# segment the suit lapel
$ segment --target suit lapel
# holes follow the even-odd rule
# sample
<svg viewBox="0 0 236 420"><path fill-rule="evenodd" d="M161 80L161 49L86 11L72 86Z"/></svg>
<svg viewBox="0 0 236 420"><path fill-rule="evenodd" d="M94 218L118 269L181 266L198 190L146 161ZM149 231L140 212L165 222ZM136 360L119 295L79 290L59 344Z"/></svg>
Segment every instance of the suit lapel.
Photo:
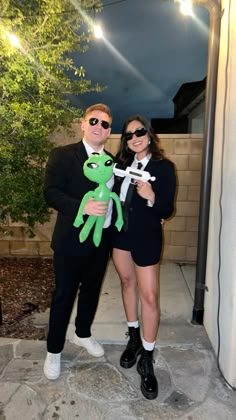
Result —
<svg viewBox="0 0 236 420"><path fill-rule="evenodd" d="M84 145L82 141L79 141L81 142L75 144L75 149L74 149L76 157L80 164L82 172L84 163L88 158L88 156ZM89 180L85 175L84 177L84 181L87 185L88 189L94 189L97 185L98 184L94 182Z"/></svg>
<svg viewBox="0 0 236 420"><path fill-rule="evenodd" d="M76 156L79 161L81 165L82 167L84 163L88 158L88 156L84 145L82 141L81 141L75 145L75 152Z"/></svg>
<svg viewBox="0 0 236 420"><path fill-rule="evenodd" d="M158 164L158 161L154 161L150 160L149 161L146 166L144 170L146 170L146 171L151 173L152 176L152 171L156 172L156 171L158 167L157 162Z"/></svg>

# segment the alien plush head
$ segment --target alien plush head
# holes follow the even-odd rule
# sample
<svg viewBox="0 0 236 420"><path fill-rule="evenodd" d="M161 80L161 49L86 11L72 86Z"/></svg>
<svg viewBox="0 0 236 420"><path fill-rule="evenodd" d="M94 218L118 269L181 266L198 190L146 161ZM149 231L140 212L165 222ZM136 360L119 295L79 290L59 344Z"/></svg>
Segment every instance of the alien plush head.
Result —
<svg viewBox="0 0 236 420"><path fill-rule="evenodd" d="M85 162L83 166L83 170L86 177L90 180L99 184L101 184L105 183L112 177L113 171L113 162L112 158L108 155L104 154L100 155L101 154L92 154Z"/></svg>

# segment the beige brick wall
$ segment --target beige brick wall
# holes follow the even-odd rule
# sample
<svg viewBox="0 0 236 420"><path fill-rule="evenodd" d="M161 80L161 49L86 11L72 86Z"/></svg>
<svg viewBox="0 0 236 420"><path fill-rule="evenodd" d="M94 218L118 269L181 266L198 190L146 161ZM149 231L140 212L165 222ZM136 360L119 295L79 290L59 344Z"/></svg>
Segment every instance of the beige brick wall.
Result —
<svg viewBox="0 0 236 420"><path fill-rule="evenodd" d="M198 222L199 208L200 184L201 157L202 151L202 136L197 134L169 135L165 134L160 136L161 146L165 151L167 157L175 163L178 183L176 198L175 212L172 218L164 223L164 246L163 259L182 262L196 262ZM20 225L16 223L12 224L9 218L6 228L14 232L14 236L7 234L0 233L0 256L36 256L47 257L52 255L52 251L50 247L50 240L55 221L56 214L53 212L50 222L43 225L38 224L35 228L35 238L30 238L20 230ZM81 133L79 124L75 122L69 132L59 128L52 139L56 146L78 141L81 137ZM117 150L119 142L119 135L112 135L105 146L111 153L115 154Z"/></svg>
<svg viewBox="0 0 236 420"><path fill-rule="evenodd" d="M167 155L175 164L176 168L178 184L176 199L176 206L175 213L172 218L164 224L165 243L163 255L163 259L184 262L196 262L197 252L197 244L199 207L200 187L202 148L202 136L193 134L189 135L181 135L164 135L160 136L161 144Z"/></svg>

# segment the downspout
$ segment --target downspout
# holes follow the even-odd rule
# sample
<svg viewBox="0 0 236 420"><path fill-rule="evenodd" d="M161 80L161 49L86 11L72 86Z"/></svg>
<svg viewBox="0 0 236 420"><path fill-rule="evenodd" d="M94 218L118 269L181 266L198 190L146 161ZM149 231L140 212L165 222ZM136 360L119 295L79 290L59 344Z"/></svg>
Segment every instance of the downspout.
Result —
<svg viewBox="0 0 236 420"><path fill-rule="evenodd" d="M204 299L206 287L205 283L208 241L209 220L210 200L211 191L212 169L214 142L215 114L216 104L216 92L218 69L219 47L221 16L221 0L211 0L206 7L209 9L210 19L210 30L208 54L207 82L206 89L205 121L204 124L204 139L202 161L201 178L200 201L198 239L197 258L196 272L195 289L194 303L191 322L202 326L204 314Z"/></svg>

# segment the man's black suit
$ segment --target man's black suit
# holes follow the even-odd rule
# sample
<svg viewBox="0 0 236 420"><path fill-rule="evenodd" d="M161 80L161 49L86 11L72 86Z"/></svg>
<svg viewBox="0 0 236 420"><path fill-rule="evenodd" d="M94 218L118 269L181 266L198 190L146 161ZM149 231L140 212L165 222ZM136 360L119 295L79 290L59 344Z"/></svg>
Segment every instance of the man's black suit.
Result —
<svg viewBox="0 0 236 420"><path fill-rule="evenodd" d="M76 322L76 334L80 337L88 337L92 334L90 329L96 312L100 291L108 259L110 247L110 228L104 229L101 242L98 248L94 246L91 233L84 243L79 242L79 233L83 226L78 229L73 226L82 198L88 191L96 189L97 185L86 178L83 172L83 165L88 156L84 145L82 141L78 143L56 148L51 151L46 168L44 191L45 200L50 207L55 209L58 213L51 244L54 254L54 266L56 287L52 297L47 344L48 351L52 353L60 353L64 345L66 332L77 291L80 287L78 302ZM84 216L85 221L88 216Z"/></svg>

